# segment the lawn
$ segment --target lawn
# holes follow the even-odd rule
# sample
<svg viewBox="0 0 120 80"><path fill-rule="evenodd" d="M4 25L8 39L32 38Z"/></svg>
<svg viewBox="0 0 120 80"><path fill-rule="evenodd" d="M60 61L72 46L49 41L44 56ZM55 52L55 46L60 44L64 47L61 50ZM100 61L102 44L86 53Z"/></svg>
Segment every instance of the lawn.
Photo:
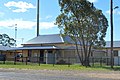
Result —
<svg viewBox="0 0 120 80"><path fill-rule="evenodd" d="M87 67L87 68L83 66L77 65L79 64L69 65L60 65L46 64L40 64L40 65L37 63L27 63L27 66L26 63L18 62L17 62L15 66L14 63L15 62L7 62L4 64L0 62L0 68L8 68L23 69L27 69L42 70L80 70L87 71L85 70L90 71L96 71L94 70L98 71L96 70L103 71L111 71L112 69L111 70L110 66L104 66L102 67L98 65L99 66L95 65L94 67ZM117 66L113 67L116 68L114 70L120 70L120 67L115 67Z"/></svg>

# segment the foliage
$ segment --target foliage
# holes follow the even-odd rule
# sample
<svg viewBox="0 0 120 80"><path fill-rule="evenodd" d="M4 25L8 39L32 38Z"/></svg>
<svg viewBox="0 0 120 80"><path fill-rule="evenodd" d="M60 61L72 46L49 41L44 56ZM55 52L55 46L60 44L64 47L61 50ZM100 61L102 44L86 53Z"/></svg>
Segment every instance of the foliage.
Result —
<svg viewBox="0 0 120 80"><path fill-rule="evenodd" d="M0 34L0 44L2 44L4 46L14 46L16 41L12 38L11 38L6 34Z"/></svg>
<svg viewBox="0 0 120 80"><path fill-rule="evenodd" d="M105 42L104 37L105 37L108 25L108 22L106 18L102 12L101 10L95 8L93 4L86 0L59 0L59 4L61 8L61 13L56 19L56 23L61 30L61 33L65 35L69 35L74 41L76 43L76 47L79 58L82 65L89 65L89 59L92 47L100 47L105 45ZM81 47L81 52L79 51L79 47Z"/></svg>

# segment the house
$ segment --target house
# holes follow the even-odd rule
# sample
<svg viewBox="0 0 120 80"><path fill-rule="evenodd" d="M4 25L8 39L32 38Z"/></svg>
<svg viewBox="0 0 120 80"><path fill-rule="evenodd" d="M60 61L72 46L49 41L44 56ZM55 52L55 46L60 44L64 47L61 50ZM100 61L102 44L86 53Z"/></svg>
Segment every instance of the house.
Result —
<svg viewBox="0 0 120 80"><path fill-rule="evenodd" d="M7 54L7 50L11 49L9 48L11 47L5 46L0 45L0 61L5 59L5 54Z"/></svg>
<svg viewBox="0 0 120 80"><path fill-rule="evenodd" d="M22 43L23 47L8 47L0 45L0 55L2 55L6 54L6 60L11 60L13 61L15 57L22 56L22 60L25 61L36 62L41 61L39 62L48 64L55 63L79 63L79 59L76 51L76 47L73 40L68 36L63 36L59 34L51 34L47 35L40 35L30 40L23 44ZM93 51L91 55L92 57L99 58L105 58L106 61L108 57L109 59L108 63L109 62L110 64L111 50L111 41L106 41L106 45L104 49L102 50L94 50L93 48L92 52ZM114 65L120 65L120 41L114 41L113 44L114 63Z"/></svg>
<svg viewBox="0 0 120 80"><path fill-rule="evenodd" d="M66 63L70 62L68 60L68 58L75 58L71 60L73 63L77 61L78 60L74 60L77 59L76 48L74 42L69 36L62 36L59 34L52 34L48 35L40 35L30 40L23 44L22 43L23 47L17 47L15 48L9 49L9 51L13 51L12 55L10 52L9 55L11 54L11 58L16 52L17 55L20 54L24 57L29 57L26 59L32 62L36 62L40 60L41 63L47 63L45 64L54 63L58 63L62 61L65 63ZM24 61L26 60L25 58Z"/></svg>
<svg viewBox="0 0 120 80"><path fill-rule="evenodd" d="M114 41L113 44L113 48L114 60L114 65L116 65L120 64L120 41ZM106 45L105 48L108 54L107 56L110 57L111 55L111 41L106 41Z"/></svg>
<svg viewBox="0 0 120 80"><path fill-rule="evenodd" d="M120 41L114 41L113 44L113 50L114 56L120 56ZM106 46L105 47L108 52L109 53L110 53L111 47L111 41L106 41ZM107 55L110 56L110 54Z"/></svg>

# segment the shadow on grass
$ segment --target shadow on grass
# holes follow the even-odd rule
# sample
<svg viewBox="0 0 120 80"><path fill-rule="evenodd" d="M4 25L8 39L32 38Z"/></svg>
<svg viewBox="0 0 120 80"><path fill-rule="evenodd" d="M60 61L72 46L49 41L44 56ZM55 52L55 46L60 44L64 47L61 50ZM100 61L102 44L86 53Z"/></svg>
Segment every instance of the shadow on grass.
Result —
<svg viewBox="0 0 120 80"><path fill-rule="evenodd" d="M107 67L103 67L103 68L115 71L120 71L120 66L114 66L113 70L111 67L112 66L105 66Z"/></svg>
<svg viewBox="0 0 120 80"><path fill-rule="evenodd" d="M120 66L114 66L113 70L111 67L112 66L95 66L90 68L102 69L113 71L120 71Z"/></svg>
<svg viewBox="0 0 120 80"><path fill-rule="evenodd" d="M27 62L28 63L26 64L26 62L22 62L16 61L17 62L11 61L6 61L5 63L2 61L0 61L0 65L33 65L38 65L38 63L31 63Z"/></svg>

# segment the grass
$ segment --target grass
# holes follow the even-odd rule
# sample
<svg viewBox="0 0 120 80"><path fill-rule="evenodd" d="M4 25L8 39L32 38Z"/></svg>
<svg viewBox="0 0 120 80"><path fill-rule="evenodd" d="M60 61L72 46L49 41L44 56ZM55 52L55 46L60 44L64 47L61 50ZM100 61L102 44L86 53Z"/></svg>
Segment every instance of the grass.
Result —
<svg viewBox="0 0 120 80"><path fill-rule="evenodd" d="M38 63L28 63L26 66L26 63L18 62L17 62L15 66L14 63L15 62L9 62L7 61L4 65L1 61L0 64L0 68L4 68L8 69L9 68L22 69L26 69L41 70L73 70L88 71L110 71L114 70L110 68L110 66L106 66L102 67L98 65L95 65L95 67L87 67L87 68L83 66L81 66L77 64L68 66L69 65L54 65L53 67L53 64L40 64L40 67ZM113 69L119 71L120 71L120 67L116 66L115 65L115 69Z"/></svg>

